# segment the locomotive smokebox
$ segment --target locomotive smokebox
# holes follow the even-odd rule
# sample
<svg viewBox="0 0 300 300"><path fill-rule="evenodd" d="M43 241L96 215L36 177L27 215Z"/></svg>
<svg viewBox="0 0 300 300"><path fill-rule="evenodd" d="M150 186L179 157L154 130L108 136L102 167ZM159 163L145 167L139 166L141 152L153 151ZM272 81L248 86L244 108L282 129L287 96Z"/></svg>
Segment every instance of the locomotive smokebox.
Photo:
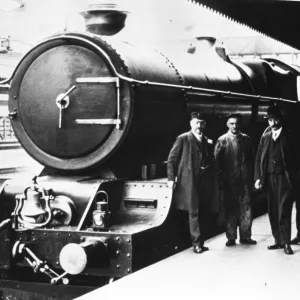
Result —
<svg viewBox="0 0 300 300"><path fill-rule="evenodd" d="M85 21L86 31L99 35L110 36L114 35L121 31L124 28L127 15L128 12L122 9L118 4L110 3L97 3L93 4L89 4L80 14L84 17Z"/></svg>

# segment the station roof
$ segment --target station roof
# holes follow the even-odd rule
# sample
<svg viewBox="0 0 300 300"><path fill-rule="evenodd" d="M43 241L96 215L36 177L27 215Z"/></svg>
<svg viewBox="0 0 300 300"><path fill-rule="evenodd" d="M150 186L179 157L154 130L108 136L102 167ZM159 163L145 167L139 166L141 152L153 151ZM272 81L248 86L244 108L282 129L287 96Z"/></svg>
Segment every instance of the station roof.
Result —
<svg viewBox="0 0 300 300"><path fill-rule="evenodd" d="M211 8L220 12L238 21L246 24L251 27L287 44L291 45L292 47L300 49L300 42L298 30L300 27L300 20L299 16L300 12L300 0L294 0L291 1L285 0L208 0L190 0L195 2L204 4Z"/></svg>
<svg viewBox="0 0 300 300"><path fill-rule="evenodd" d="M222 37L217 40L225 45L229 55L252 55L259 56L263 55L284 54L299 54L300 52L299 50L277 41L269 38L265 36L252 36L236 37Z"/></svg>

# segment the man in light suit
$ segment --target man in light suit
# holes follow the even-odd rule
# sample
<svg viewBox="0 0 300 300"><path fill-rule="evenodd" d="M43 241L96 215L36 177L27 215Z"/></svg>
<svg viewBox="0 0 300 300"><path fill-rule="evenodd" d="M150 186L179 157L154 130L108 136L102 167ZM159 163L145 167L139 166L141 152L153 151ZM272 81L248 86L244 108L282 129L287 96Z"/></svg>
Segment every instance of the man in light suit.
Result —
<svg viewBox="0 0 300 300"><path fill-rule="evenodd" d="M298 161L298 154L295 141L291 133L282 124L282 114L278 106L270 106L267 111L268 122L271 130L265 132L261 138L256 158L255 167L255 189L265 188L268 194L268 210L272 234L275 240L273 245L268 246L268 250L284 249L284 253L290 255L294 253L290 246L291 234L291 215L297 181Z"/></svg>
<svg viewBox="0 0 300 300"><path fill-rule="evenodd" d="M205 230L204 220L210 208L210 202L208 198L208 191L211 187L210 178L210 170L213 158L213 148L212 141L203 134L206 124L205 118L203 114L196 112L192 112L190 121L191 131L184 133L177 138L169 154L167 167L168 179L168 185L174 188L173 200L175 203L176 208L188 211L189 215L189 222L190 232L194 253L200 253L209 250L204 244L204 239L203 230Z"/></svg>
<svg viewBox="0 0 300 300"><path fill-rule="evenodd" d="M228 132L221 136L216 143L214 153L219 170L220 184L223 189L223 203L225 212L226 226L226 235L227 239L226 246L229 247L236 245L237 233L237 227L239 226L240 244L255 245L257 242L251 238L252 216L251 192L253 184L253 174L254 154L252 142L250 137L240 131L241 114L230 114L227 118L227 122Z"/></svg>

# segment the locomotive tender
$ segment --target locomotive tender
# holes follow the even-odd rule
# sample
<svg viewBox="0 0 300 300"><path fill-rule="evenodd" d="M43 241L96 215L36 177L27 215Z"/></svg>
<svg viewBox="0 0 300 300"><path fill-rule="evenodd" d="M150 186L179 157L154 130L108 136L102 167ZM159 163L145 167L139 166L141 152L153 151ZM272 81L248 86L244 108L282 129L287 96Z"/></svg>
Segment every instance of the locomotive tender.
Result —
<svg viewBox="0 0 300 300"><path fill-rule="evenodd" d="M170 255L187 246L181 244L173 221L172 191L167 187L166 180L157 178L164 176L164 162L177 135L188 129L188 119L190 111L204 111L208 117L207 135L215 139L225 131L223 116L235 111L243 115L243 128L257 142L266 125L263 119L267 106L272 103L280 105L288 116L295 116L297 112L297 69L274 59L270 60L231 61L220 48L216 47L214 38L199 38L195 53L165 53L154 48L140 47L130 43L121 41L116 37L108 38L89 33L65 33L53 36L38 44L24 56L11 77L5 84L9 85L9 113L16 136L26 151L45 167L41 173L33 178L6 181L0 189L0 287L3 297L46 299L70 299L102 284L106 281L125 276L161 258L161 252Z"/></svg>

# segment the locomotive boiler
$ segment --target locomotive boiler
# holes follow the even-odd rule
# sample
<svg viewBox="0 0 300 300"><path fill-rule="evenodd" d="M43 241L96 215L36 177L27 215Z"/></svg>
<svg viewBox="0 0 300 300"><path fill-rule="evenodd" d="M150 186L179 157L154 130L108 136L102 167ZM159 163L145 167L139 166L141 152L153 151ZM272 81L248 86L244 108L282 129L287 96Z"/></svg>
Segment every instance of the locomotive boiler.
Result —
<svg viewBox="0 0 300 300"><path fill-rule="evenodd" d="M181 243L173 216L172 191L166 184L165 161L176 136L188 128L188 119L191 111L203 111L208 117L207 135L215 139L225 131L223 116L235 111L243 114L243 129L257 142L266 125L263 119L267 106L274 103L281 106L287 115L292 116L297 114L297 69L274 59L270 60L232 61L215 44L215 39L210 37L199 38L194 53L176 53L164 52L155 47L140 47L131 43L120 41L117 37L106 38L90 33L65 33L53 36L38 44L25 55L6 84L9 85L9 113L16 136L26 151L44 167L41 173L31 178L5 181L0 191L0 289L3 296L12 296L16 299L32 298L39 299L51 298L70 299L115 278L120 278L162 258L162 255L171 255L190 245Z"/></svg>

